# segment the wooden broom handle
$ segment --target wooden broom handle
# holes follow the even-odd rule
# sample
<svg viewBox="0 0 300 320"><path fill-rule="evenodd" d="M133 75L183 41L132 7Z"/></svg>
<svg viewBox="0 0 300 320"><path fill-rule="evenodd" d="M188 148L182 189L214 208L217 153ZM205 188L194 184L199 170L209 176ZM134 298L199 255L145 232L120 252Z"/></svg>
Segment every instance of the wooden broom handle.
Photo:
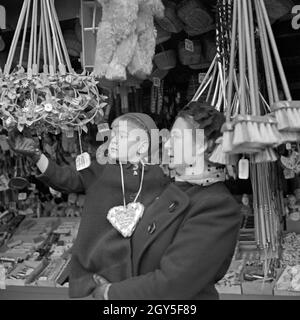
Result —
<svg viewBox="0 0 300 320"><path fill-rule="evenodd" d="M41 22L40 26L42 35L43 55L43 71L46 75L48 72L48 61L47 57L46 40L45 22L44 13L44 8L43 10L44 5L43 0L41 2Z"/></svg>
<svg viewBox="0 0 300 320"><path fill-rule="evenodd" d="M42 14L40 17L39 37L38 42L37 62L37 70L39 73L40 67L40 63L41 53L42 37Z"/></svg>
<svg viewBox="0 0 300 320"><path fill-rule="evenodd" d="M259 92L260 92L259 82L258 73L257 60L256 51L255 36L253 11L252 0L248 1L245 1L246 8L248 4L248 8L249 24L250 34L249 32L250 37L252 52L253 64L254 82L254 86L256 102L256 107L258 115L261 115L260 104Z"/></svg>
<svg viewBox="0 0 300 320"><path fill-rule="evenodd" d="M60 40L62 47L62 48L64 55L65 60L67 65L68 71L69 73L73 73L74 71L71 64L70 58L65 42L61 29L59 22L59 21L56 10L55 11L54 0L53 0L50 2L54 18L54 19Z"/></svg>
<svg viewBox="0 0 300 320"><path fill-rule="evenodd" d="M211 72L215 66L216 61L217 59L217 55L215 55L215 56L212 63L211 64L208 71L207 72L203 80L194 96L192 100L193 101L198 101L201 95L200 94L203 90L204 85L205 87L206 82L209 78Z"/></svg>
<svg viewBox="0 0 300 320"><path fill-rule="evenodd" d="M269 36L274 55L281 80L283 87L284 92L286 97L288 101L292 101L292 97L291 94L283 67L281 59L279 53L274 35L270 21L268 15L265 5L264 0L259 0L259 2L265 22Z"/></svg>
<svg viewBox="0 0 300 320"><path fill-rule="evenodd" d="M58 39L56 38L56 34L55 30L54 23L50 8L49 0L46 0L46 5L48 13L49 20L50 22L51 31L52 31L53 42L56 53L58 59L59 65L61 65L63 64L62 57L61 58L60 53L58 48L59 44L58 43Z"/></svg>
<svg viewBox="0 0 300 320"><path fill-rule="evenodd" d="M211 103L212 106L215 106L217 97L218 97L219 90L220 90L221 81L220 77L221 79L221 75L218 71L217 73L217 80L215 89L213 97Z"/></svg>
<svg viewBox="0 0 300 320"><path fill-rule="evenodd" d="M27 68L27 73L29 77L32 75L32 64L33 52L34 34L34 21L36 17L36 1L38 0L33 0L33 7L31 21L31 30L30 39L29 50Z"/></svg>
<svg viewBox="0 0 300 320"><path fill-rule="evenodd" d="M239 38L239 63L240 83L240 108L241 112L239 112L243 115L246 115L245 102L245 76L244 78L245 70L245 38L242 21L242 5L241 1L237 0L238 4L238 18Z"/></svg>
<svg viewBox="0 0 300 320"><path fill-rule="evenodd" d="M277 84L273 64L271 52L269 44L268 36L265 23L262 12L261 7L258 0L254 0L256 1L257 11L259 15L260 19L260 23L262 27L262 31L261 32L263 44L266 52L266 60L268 68L270 72L270 77L273 93L274 100L272 101L279 101L279 97Z"/></svg>
<svg viewBox="0 0 300 320"><path fill-rule="evenodd" d="M31 0L28 0L27 8L26 13L25 22L23 31L23 35L22 40L20 53L19 62L19 66L22 66L24 50L25 46L26 35L27 31L28 23L29 14L31 2Z"/></svg>
<svg viewBox="0 0 300 320"><path fill-rule="evenodd" d="M55 75L54 74L53 58L50 33L49 26L49 22L47 13L46 8L46 0L42 0L43 2L44 20L45 24L47 49L48 49L49 70L51 76Z"/></svg>
<svg viewBox="0 0 300 320"><path fill-rule="evenodd" d="M212 75L212 80L210 84L210 85L206 99L206 102L210 102L209 101L213 87L213 86L215 82L216 75L217 69L216 65L215 67Z"/></svg>
<svg viewBox="0 0 300 320"><path fill-rule="evenodd" d="M252 111L251 115L257 116L258 114L257 101L259 101L260 100L256 98L255 85L254 73L253 56L253 50L250 35L249 21L248 8L246 1L250 1L249 0L243 1L242 7L243 11L245 31L244 36L245 36L246 44L246 56L247 60L248 68L246 68L248 74L249 80L250 97L251 105L251 111Z"/></svg>
<svg viewBox="0 0 300 320"><path fill-rule="evenodd" d="M9 52L8 56L7 61L4 68L4 74L9 74L11 68L13 57L14 57L16 48L20 33L22 25L24 20L26 9L28 4L28 0L24 0L20 15L18 21L16 29L11 46Z"/></svg>
<svg viewBox="0 0 300 320"><path fill-rule="evenodd" d="M37 39L37 29L38 11L38 3L36 0L35 7L35 11L34 28L34 39L33 56L33 67L32 65L33 70L33 74L37 74L38 70L37 69L37 44L38 46Z"/></svg>
<svg viewBox="0 0 300 320"><path fill-rule="evenodd" d="M274 77L275 79L274 71L272 63L270 63L270 61L269 57L271 57L270 52L270 50L267 37L266 39L265 36L266 32L265 34L263 19L260 12L259 5L257 0L254 0L255 7L258 25L260 32L259 30L259 35L262 52L264 66L267 86L267 88L270 106L274 103L275 99L275 94L278 92L276 82L276 80L274 84Z"/></svg>
<svg viewBox="0 0 300 320"><path fill-rule="evenodd" d="M227 99L228 103L227 104L226 117L226 121L230 123L230 119L232 111L232 105L233 85L233 79L235 63L236 50L237 24L237 17L238 19L237 10L237 1L239 0L233 0L233 14L232 18L233 20L231 40L231 52L230 56L229 75L228 82Z"/></svg>

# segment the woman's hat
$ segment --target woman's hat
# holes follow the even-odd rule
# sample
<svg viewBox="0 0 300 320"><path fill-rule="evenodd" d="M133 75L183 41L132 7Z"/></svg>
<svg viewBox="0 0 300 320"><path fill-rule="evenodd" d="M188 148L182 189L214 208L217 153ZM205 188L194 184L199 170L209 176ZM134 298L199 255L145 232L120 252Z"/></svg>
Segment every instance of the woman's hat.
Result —
<svg viewBox="0 0 300 320"><path fill-rule="evenodd" d="M117 118L115 121L130 120L130 119L137 122L143 126L146 131L150 134L151 134L151 130L157 130L158 128L154 121L149 115L142 113L127 113Z"/></svg>

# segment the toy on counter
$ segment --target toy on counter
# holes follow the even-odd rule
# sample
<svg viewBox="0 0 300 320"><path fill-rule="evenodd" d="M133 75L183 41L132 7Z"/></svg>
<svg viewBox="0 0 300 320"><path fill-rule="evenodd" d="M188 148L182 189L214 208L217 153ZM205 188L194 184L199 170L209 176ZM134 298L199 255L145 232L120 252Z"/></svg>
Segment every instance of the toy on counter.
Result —
<svg viewBox="0 0 300 320"><path fill-rule="evenodd" d="M296 196L292 194L287 197L288 201L288 218L293 221L300 221L300 203L297 202L297 200Z"/></svg>
<svg viewBox="0 0 300 320"><path fill-rule="evenodd" d="M247 228L245 229L254 228L253 214L253 210L251 206L250 200L250 196L246 194L243 194L242 199L242 204L241 211L243 219L242 226L242 228Z"/></svg>
<svg viewBox="0 0 300 320"><path fill-rule="evenodd" d="M77 200L78 198L77 194L71 193L73 194L69 194L68 199L68 206L65 211L65 216L68 217L79 217L80 213L76 205Z"/></svg>
<svg viewBox="0 0 300 320"><path fill-rule="evenodd" d="M278 281L276 285L276 289L279 291L287 291L298 292L300 296L300 265L297 265L293 267L289 266L285 269Z"/></svg>
<svg viewBox="0 0 300 320"><path fill-rule="evenodd" d="M114 81L125 81L127 78L127 70L133 75L143 78L151 73L152 69L152 59L155 52L156 40L156 31L154 25L154 16L162 18L164 11L164 7L161 0L127 0L117 1L97 0L102 6L102 19L99 25L97 36L97 45L95 57L95 65L94 74L100 78L104 78Z"/></svg>
<svg viewBox="0 0 300 320"><path fill-rule="evenodd" d="M295 233L289 233L283 237L282 244L281 264L285 267L288 266L294 266L299 264L300 262L300 236Z"/></svg>
<svg viewBox="0 0 300 320"><path fill-rule="evenodd" d="M242 260L233 260L225 276L217 283L216 288L219 293L237 294L241 294L241 276L244 265L244 261Z"/></svg>
<svg viewBox="0 0 300 320"><path fill-rule="evenodd" d="M300 153L295 150L291 147L289 151L289 155L286 157L282 156L281 159L281 163L284 169L284 175L286 179L292 179L296 177L296 176L300 174Z"/></svg>
<svg viewBox="0 0 300 320"><path fill-rule="evenodd" d="M56 199L53 199L53 200L55 204L51 212L51 216L54 217L64 217L65 215L65 211L67 207L68 204L65 202L60 202Z"/></svg>

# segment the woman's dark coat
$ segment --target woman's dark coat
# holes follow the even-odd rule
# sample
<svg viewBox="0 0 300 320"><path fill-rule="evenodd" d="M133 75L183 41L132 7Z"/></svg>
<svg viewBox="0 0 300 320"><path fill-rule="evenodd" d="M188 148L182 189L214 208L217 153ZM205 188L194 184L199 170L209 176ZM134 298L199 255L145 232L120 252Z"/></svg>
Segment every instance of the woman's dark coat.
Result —
<svg viewBox="0 0 300 320"><path fill-rule="evenodd" d="M140 200L146 207L144 214L131 239L125 239L111 226L106 217L108 210L123 203L119 165L101 165L94 163L87 169L78 173L72 167L60 167L51 161L47 170L39 179L57 190L68 192L86 193L86 202L77 239L73 248L69 293L71 297L83 297L91 294L96 285L92 277L95 272L112 282L108 295L111 300L122 299L146 300L151 299L218 299L214 284L225 275L230 264L237 240L240 223L240 207L222 182L208 187L193 186L185 183L170 183L158 166L146 166L144 185ZM141 170L135 176L132 165L124 165L124 172L127 202L133 201L139 186Z"/></svg>

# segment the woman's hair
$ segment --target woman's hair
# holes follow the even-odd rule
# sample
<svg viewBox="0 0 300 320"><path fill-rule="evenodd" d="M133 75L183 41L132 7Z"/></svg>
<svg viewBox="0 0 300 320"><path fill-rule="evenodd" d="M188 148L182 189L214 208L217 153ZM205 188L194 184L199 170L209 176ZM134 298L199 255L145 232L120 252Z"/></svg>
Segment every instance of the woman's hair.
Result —
<svg viewBox="0 0 300 320"><path fill-rule="evenodd" d="M149 145L151 142L151 134L149 130L145 124L137 118L135 117L133 117L129 114L125 114L117 118L113 121L112 126L116 123L120 122L121 121L126 121L130 123L136 127L136 129L140 129L145 131L147 134L149 141Z"/></svg>
<svg viewBox="0 0 300 320"><path fill-rule="evenodd" d="M191 102L182 110L178 113L177 118L182 118L189 122L192 125L193 129L203 129L207 140L211 140L215 141L222 135L221 130L222 127L225 122L225 116L220 112L210 105L205 103Z"/></svg>
<svg viewBox="0 0 300 320"><path fill-rule="evenodd" d="M148 116L145 114L137 114L129 113L121 116L114 120L112 124L112 126L117 123L121 121L126 121L133 125L136 129L140 129L146 132L147 134L149 146L147 155L147 159L150 164L151 160L151 159L153 155L151 153L152 151L157 152L160 150L152 149L151 138L151 129L157 129L156 125L150 116ZM146 121L146 124L143 122Z"/></svg>
<svg viewBox="0 0 300 320"><path fill-rule="evenodd" d="M191 124L193 130L200 129L204 130L204 134L208 142L208 148L206 152L208 155L213 151L216 145L216 140L222 135L221 130L222 127L225 122L225 116L220 112L210 105L206 103L195 102L191 102L182 110L178 113L177 118L182 118Z"/></svg>

